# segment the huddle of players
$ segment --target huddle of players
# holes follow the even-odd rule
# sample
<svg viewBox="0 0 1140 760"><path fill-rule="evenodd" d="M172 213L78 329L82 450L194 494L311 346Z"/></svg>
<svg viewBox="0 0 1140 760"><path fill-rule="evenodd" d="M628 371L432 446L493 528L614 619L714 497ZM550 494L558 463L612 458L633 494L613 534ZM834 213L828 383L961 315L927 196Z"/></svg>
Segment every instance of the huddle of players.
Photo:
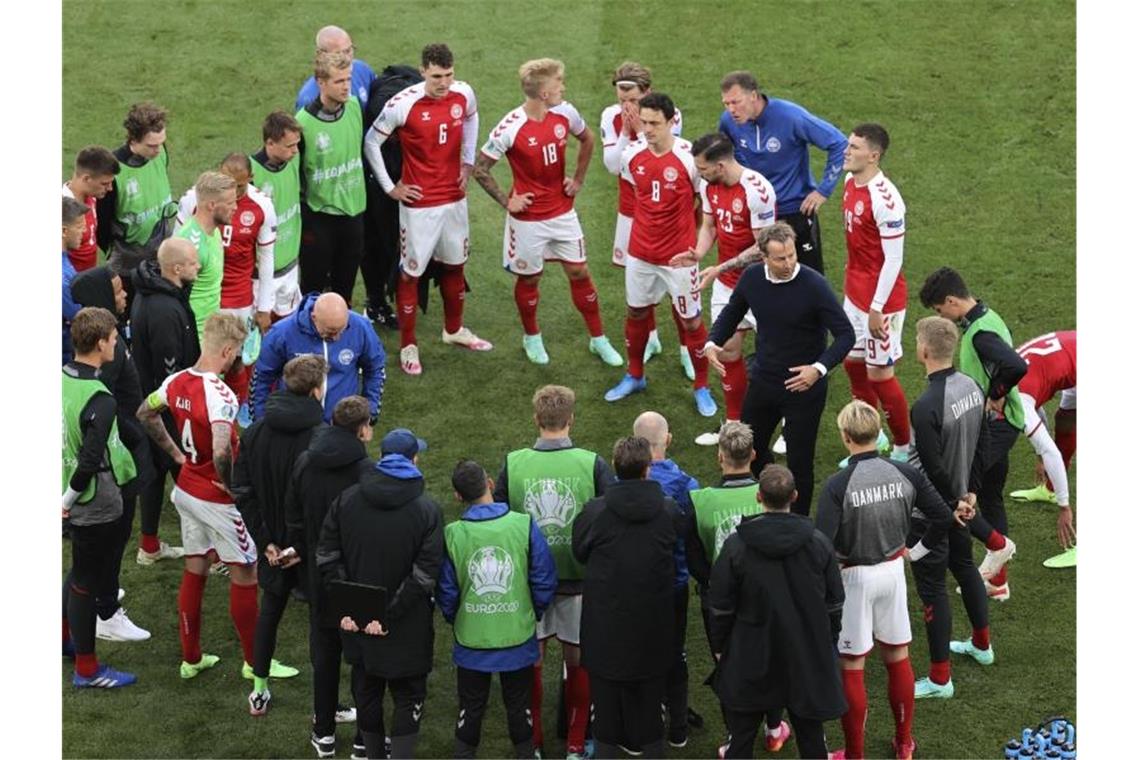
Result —
<svg viewBox="0 0 1140 760"><path fill-rule="evenodd" d="M364 150L383 188L401 203L401 283L397 293L401 319L402 367L415 375L420 365L414 341L414 276L435 259L444 267L445 339L483 351L491 347L462 328L462 268L467 248L464 185L469 172L508 210L503 266L516 275L516 300L524 326L524 346L531 361L548 362L537 326L538 278L546 258L561 260L571 282L572 295L591 332L590 350L612 365L622 363L602 333L596 292L586 266L581 230L572 206L588 165L594 137L571 105L562 102L562 64L548 59L528 62L519 72L527 102L500 121L474 165L470 160L478 120L471 87L453 81L451 55L445 46L427 46L422 66L426 81L392 97L366 139ZM630 379L645 381L634 373L651 352L652 307L667 291L694 367L698 409L707 412L707 365L702 356L706 335L699 319L700 289L714 278L713 309L724 302L733 285L731 273L763 257L754 242L758 232L777 215L773 185L735 160L731 141L711 134L691 145L672 136L681 116L666 96L649 92L648 71L627 63L614 76L622 104L607 110L602 125L607 149L618 147L623 205L633 195L632 219L619 218L614 257L626 261ZM846 367L855 397L882 403L900 456L912 441L904 399L890 368L899 357L906 293L901 268L905 205L877 165L889 141L882 127L862 124L849 138L843 167L852 172L844 186L844 218L849 250L844 306L860 335ZM1037 408L1059 390L1070 393L1062 413L1075 405L1075 334L1049 334L1020 348L1021 356L1049 358L1048 372L1039 373L1028 401L1015 399L1018 376L1007 331L993 312L974 300L956 274L940 270L924 286L923 303L971 326L962 347L963 369L985 388L994 408L1004 405L1005 425L996 427L1006 455L1022 424L1043 457L1062 510L1058 530L1063 544L1073 536L1064 467L1075 445L1062 452L1047 444ZM989 488L978 480L978 503L995 517L993 527L976 517L968 524L989 550L981 571L991 597L1009 598L1003 563L1013 552L1000 507L1004 473L991 462ZM918 696L952 695L947 656L934 657L950 636L943 570L936 570L919 583L929 619L945 633L931 634L932 674L917 685ZM968 540L951 531L947 560L959 580L976 635L955 650L993 661ZM305 196L310 213L324 213L353 194L351 182L335 184L357 164L350 158L326 167L317 156L301 167L316 189ZM353 61L341 54L318 54L316 77L321 103L313 117L315 153L335 151L341 142L322 131L326 88L343 87ZM282 115L267 119L265 141L283 155L295 149L310 121L302 116L295 131ZM398 129L405 156L404 175L394 184L373 153ZM851 716L848 749L854 757L862 750L850 737L859 731L856 667L844 667ZM510 195L503 195L488 170L505 155L516 178ZM729 395L747 381L738 356L724 383L730 421L739 407ZM565 146L568 131L582 143L576 175L565 177ZM956 419L975 405L968 381L960 398L942 404ZM705 214L699 236L693 235L691 204L698 188ZM262 228L276 211L251 189L243 194L261 211ZM695 265L716 240L719 264L699 272ZM265 241L257 234L260 282L269 281ZM958 481L939 490L952 504L969 494ZM272 307L270 288L257 296L258 323ZM577 674L568 671L568 701L582 702ZM846 666L858 659L859 643L843 637ZM248 158L228 156L230 171L251 170ZM220 226L238 212L224 202L214 221ZM243 275L240 300L253 302L249 273ZM274 291L287 302L297 287L275 282ZM1013 370L1007 378L994 375L995 355ZM449 172L441 172L437 146L447 146ZM911 741L908 730L895 736L902 754ZM921 462L923 450L916 421L914 448ZM932 481L938 482L937 468L922 461ZM959 460L973 462L966 449L956 451ZM183 206L192 215L197 199L191 197ZM333 205L314 208L313 198L328 200ZM944 420L930 428L944 438ZM861 470L856 457L846 477ZM892 700L904 690L891 683ZM923 358L923 329L920 325L919 354ZM1045 361L1029 361L1029 368L1047 366ZM572 720L572 740L582 722ZM677 238L661 240L663 230Z"/></svg>

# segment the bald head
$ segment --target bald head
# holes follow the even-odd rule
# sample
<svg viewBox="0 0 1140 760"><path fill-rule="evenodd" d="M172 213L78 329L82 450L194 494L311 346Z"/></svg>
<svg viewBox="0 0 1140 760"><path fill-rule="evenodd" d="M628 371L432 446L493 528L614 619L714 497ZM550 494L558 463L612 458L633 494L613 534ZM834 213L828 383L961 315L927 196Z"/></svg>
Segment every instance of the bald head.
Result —
<svg viewBox="0 0 1140 760"><path fill-rule="evenodd" d="M671 439L667 420L659 413L652 411L647 411L638 416L634 423L633 430L634 436L645 438L649 442L654 460L663 459Z"/></svg>
<svg viewBox="0 0 1140 760"><path fill-rule="evenodd" d="M197 249L188 239L172 237L163 241L158 248L157 255L161 276L165 279L180 287L196 280L200 265Z"/></svg>
<svg viewBox="0 0 1140 760"><path fill-rule="evenodd" d="M352 40L348 33L340 27L334 25L330 25L321 28L316 35L316 47L318 51L331 52L337 52L343 50L348 50L352 48Z"/></svg>
<svg viewBox="0 0 1140 760"><path fill-rule="evenodd" d="M348 308L346 302L339 294L328 292L318 297L314 304L312 312L312 320L317 331L324 340L333 341L337 339L347 326L348 320Z"/></svg>

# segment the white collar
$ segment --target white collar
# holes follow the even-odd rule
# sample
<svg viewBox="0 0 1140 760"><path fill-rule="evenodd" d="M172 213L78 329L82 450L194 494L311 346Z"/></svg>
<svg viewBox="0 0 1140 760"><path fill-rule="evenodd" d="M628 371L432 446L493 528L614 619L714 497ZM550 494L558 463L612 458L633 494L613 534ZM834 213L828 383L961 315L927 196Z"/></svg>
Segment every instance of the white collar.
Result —
<svg viewBox="0 0 1140 760"><path fill-rule="evenodd" d="M764 266L765 277L768 281L774 284L785 284L793 281L798 276L801 266L797 261L797 263L790 278L786 280L777 280L772 278L769 272L769 267L765 262Z"/></svg>

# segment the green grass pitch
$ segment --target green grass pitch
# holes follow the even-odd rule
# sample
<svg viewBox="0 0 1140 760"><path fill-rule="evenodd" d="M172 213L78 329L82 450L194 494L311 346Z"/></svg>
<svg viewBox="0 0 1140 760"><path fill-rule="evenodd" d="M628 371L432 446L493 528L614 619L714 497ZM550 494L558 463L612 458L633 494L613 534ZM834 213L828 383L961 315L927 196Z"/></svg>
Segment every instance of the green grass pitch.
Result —
<svg viewBox="0 0 1140 760"><path fill-rule="evenodd" d="M515 71L524 59L549 55L566 61L567 95L596 131L601 109L612 101L611 72L623 59L637 59L653 67L655 88L670 94L684 111L686 138L714 129L720 111L718 78L729 69L750 68L769 94L798 102L845 131L860 121L877 120L892 133L884 168L905 196L909 211L905 272L912 289L900 376L911 401L925 382L913 358L913 322L924 314L916 294L925 274L945 263L960 269L973 289L1005 317L1017 341L1075 325L1075 10L1072 2L664 3L589 0L573 3L355 3L69 2L63 5L63 178L80 146L122 144L121 122L130 103L151 98L170 109L171 180L176 196L229 151L257 149L262 117L276 107L291 110L298 84L309 74L315 29L333 22L351 31L359 55L378 71L387 63L415 63L426 42L447 41L455 52L457 75L472 84L480 101L481 142L499 118L522 100ZM500 267L503 213L473 182L470 187L471 257L466 323L497 346L490 354L472 354L442 345L438 294L418 324L425 375L411 379L398 371L396 334L381 333L390 358L381 425L408 425L431 443L423 462L430 493L456 518L447 476L458 457L472 456L496 473L507 451L532 442L530 395L542 383L564 382L579 394L574 441L605 454L643 409L662 411L674 426L674 459L706 484L715 478L715 454L690 443L708 424L697 415L677 359L676 333L662 318L664 353L648 365L649 391L611 406L601 396L622 375L588 354L585 330L561 273L553 268L543 280L540 319L552 363L540 368L525 361L510 277ZM176 598L181 569L177 562L142 569L133 563L133 542L122 574L130 615L155 635L141 644L98 644L100 657L141 677L137 686L108 693L75 692L63 665L63 755L94 757L312 757L308 739L311 705L306 610L294 603L281 625L277 657L303 668L301 677L273 684L273 708L263 720L247 716L239 647L227 613L226 581L212 577L205 598L203 644L223 662L192 682L179 680ZM1022 726L1057 712L1075 717L1075 576L1040 566L1056 549L1052 509L1014 504L1008 510L1019 553L1013 565L1011 602L991 605L996 664L988 669L954 659L955 698L917 703L914 732L924 757L992 757ZM578 203L608 334L620 348L624 307L622 273L609 264L617 190L597 154ZM456 705L450 628L440 620L419 751L422 756L449 756ZM722 736L715 696L701 683L711 668L695 603L690 611L690 700L707 722L675 756L710 757ZM882 666L868 662L868 756L888 756L892 732ZM817 451L817 478L828 476L843 453L831 420L848 395L847 381L836 373ZM828 278L840 290L844 252L838 195L821 211ZM503 711L494 696L484 727L483 757L509 754ZM1032 484L1031 448L1017 444L1007 491ZM913 663L920 677L928 664L920 607L912 594ZM969 633L964 612L951 588L955 636ZM177 541L177 516L167 504L161 528L164 538ZM547 686L546 726L554 734L554 689ZM560 659L552 648L546 682L553 685ZM346 757L352 731L341 726L339 757ZM831 747L842 745L837 721L827 727ZM546 745L551 757L564 749L555 739Z"/></svg>

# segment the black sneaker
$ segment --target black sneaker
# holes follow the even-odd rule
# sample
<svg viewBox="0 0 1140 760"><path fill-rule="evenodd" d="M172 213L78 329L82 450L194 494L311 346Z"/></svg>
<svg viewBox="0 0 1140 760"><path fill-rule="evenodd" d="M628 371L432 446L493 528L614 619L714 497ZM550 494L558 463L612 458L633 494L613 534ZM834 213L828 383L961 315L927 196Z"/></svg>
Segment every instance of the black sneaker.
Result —
<svg viewBox="0 0 1140 760"><path fill-rule="evenodd" d="M668 733L668 742L671 747L676 748L682 748L686 746L688 741L688 726L684 724L677 726L670 726Z"/></svg>
<svg viewBox="0 0 1140 760"><path fill-rule="evenodd" d="M312 746L316 749L318 758L327 758L335 756L335 735L320 737L314 731L310 739Z"/></svg>
<svg viewBox="0 0 1140 760"><path fill-rule="evenodd" d="M364 313L369 320L382 326L389 329L398 329L398 320L396 315L386 301L381 301L378 306L374 306L370 303L365 306Z"/></svg>

